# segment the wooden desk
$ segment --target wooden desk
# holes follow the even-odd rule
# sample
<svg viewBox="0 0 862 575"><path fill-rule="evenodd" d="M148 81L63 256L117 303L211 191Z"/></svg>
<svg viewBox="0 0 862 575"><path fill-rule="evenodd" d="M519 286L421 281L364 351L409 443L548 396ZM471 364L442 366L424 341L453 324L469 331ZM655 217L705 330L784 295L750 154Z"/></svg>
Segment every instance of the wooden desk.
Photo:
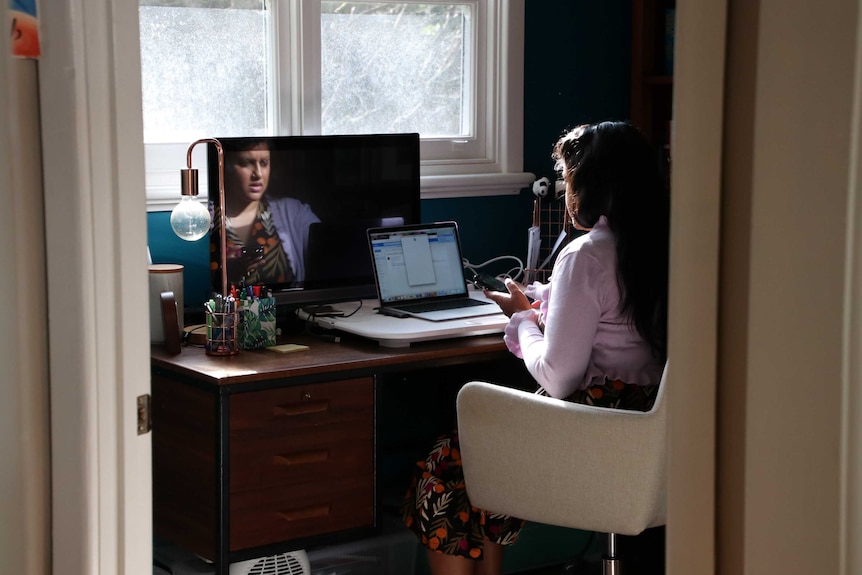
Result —
<svg viewBox="0 0 862 575"><path fill-rule="evenodd" d="M290 337L290 342L309 344L309 351L282 354L266 350L240 353L232 357L208 357L202 349L184 347L182 353L172 357L160 345L152 348L154 535L215 562L216 575L227 575L230 563L372 534L378 525L377 458L377 398L382 377L409 383L413 377L425 383L438 368L453 369L464 382L487 369L510 370L521 363L508 353L499 334L416 344L407 349L388 349L366 340L345 338L342 343L328 343L309 336Z"/></svg>

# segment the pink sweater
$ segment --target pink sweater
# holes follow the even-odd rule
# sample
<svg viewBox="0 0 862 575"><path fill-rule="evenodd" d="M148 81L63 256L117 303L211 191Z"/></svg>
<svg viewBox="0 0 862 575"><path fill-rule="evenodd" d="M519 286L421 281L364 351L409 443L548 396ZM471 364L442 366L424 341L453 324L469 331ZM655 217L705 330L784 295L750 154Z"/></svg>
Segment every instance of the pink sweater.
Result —
<svg viewBox="0 0 862 575"><path fill-rule="evenodd" d="M542 302L540 311L528 310L513 314L506 328L504 338L510 351L524 359L527 369L541 386L553 397L563 398L578 390L603 381L605 377L640 385L659 384L663 366L653 358L648 344L619 312L620 298L616 277L615 239L603 215L590 232L570 242L557 257L549 284L534 284L526 289L526 294ZM540 318L544 321L544 332L537 326Z"/></svg>

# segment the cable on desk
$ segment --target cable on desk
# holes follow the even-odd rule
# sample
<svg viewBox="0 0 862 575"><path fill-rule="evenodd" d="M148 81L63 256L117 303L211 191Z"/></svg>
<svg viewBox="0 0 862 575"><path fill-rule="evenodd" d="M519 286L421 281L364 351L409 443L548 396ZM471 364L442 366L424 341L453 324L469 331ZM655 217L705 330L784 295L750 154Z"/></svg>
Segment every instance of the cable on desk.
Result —
<svg viewBox="0 0 862 575"><path fill-rule="evenodd" d="M523 261L515 256L507 255L503 256L497 256L479 264L473 264L466 259L467 258L462 259L462 266L466 269L470 270L474 272L494 262L510 259L517 262L517 266L510 268L505 274L497 275L497 279L503 280L506 278L510 278L516 281L523 275L524 267Z"/></svg>
<svg viewBox="0 0 862 575"><path fill-rule="evenodd" d="M342 337L333 334L324 328L317 330L318 326L314 323L314 319L318 317L340 317L345 318L353 316L362 308L363 304L362 300L355 300L358 304L356 308L348 313L341 312L335 313L316 313L313 311L305 310L308 315L305 321L305 331L307 334L322 340L339 343Z"/></svg>
<svg viewBox="0 0 862 575"><path fill-rule="evenodd" d="M364 302L360 299L361 300L357 300L358 304L356 308L351 312L344 315L341 317L350 317L357 313L362 307Z"/></svg>

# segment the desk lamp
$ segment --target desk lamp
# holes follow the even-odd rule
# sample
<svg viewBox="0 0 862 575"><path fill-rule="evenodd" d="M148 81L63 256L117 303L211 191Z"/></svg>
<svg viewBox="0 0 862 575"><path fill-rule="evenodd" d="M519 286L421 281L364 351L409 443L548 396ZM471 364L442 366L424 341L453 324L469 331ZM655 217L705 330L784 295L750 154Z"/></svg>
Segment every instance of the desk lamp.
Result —
<svg viewBox="0 0 862 575"><path fill-rule="evenodd" d="M224 179L224 154L222 145L216 138L198 139L187 148L187 168L181 170L181 202L171 211L170 224L177 236L188 241L196 241L204 237L210 228L211 220L209 210L195 198L199 195L198 170L192 168L192 153L195 146L201 143L213 143L217 151L218 161L218 175L220 230L221 293L219 298L222 303L226 302L228 295L226 235ZM212 319L220 329L212 330L218 336L214 341L208 330L207 353L211 355L232 355L237 353L236 337L237 315L234 307L231 312L219 306L216 314L208 309L208 329Z"/></svg>

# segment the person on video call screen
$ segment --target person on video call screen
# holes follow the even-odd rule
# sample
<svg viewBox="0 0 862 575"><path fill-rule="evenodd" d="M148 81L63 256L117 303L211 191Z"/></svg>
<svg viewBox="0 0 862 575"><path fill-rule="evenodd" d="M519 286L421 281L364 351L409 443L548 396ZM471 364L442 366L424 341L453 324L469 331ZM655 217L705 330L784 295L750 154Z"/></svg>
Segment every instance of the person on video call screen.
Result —
<svg viewBox="0 0 862 575"><path fill-rule="evenodd" d="M224 158L227 265L228 281L237 287L255 285L301 285L305 278L305 255L310 225L321 221L308 205L294 198L267 195L271 169L271 153L266 140L249 140L224 151ZM220 250L220 218L215 204L214 228L211 237L211 249L216 253ZM219 257L211 258L213 272L219 272Z"/></svg>

